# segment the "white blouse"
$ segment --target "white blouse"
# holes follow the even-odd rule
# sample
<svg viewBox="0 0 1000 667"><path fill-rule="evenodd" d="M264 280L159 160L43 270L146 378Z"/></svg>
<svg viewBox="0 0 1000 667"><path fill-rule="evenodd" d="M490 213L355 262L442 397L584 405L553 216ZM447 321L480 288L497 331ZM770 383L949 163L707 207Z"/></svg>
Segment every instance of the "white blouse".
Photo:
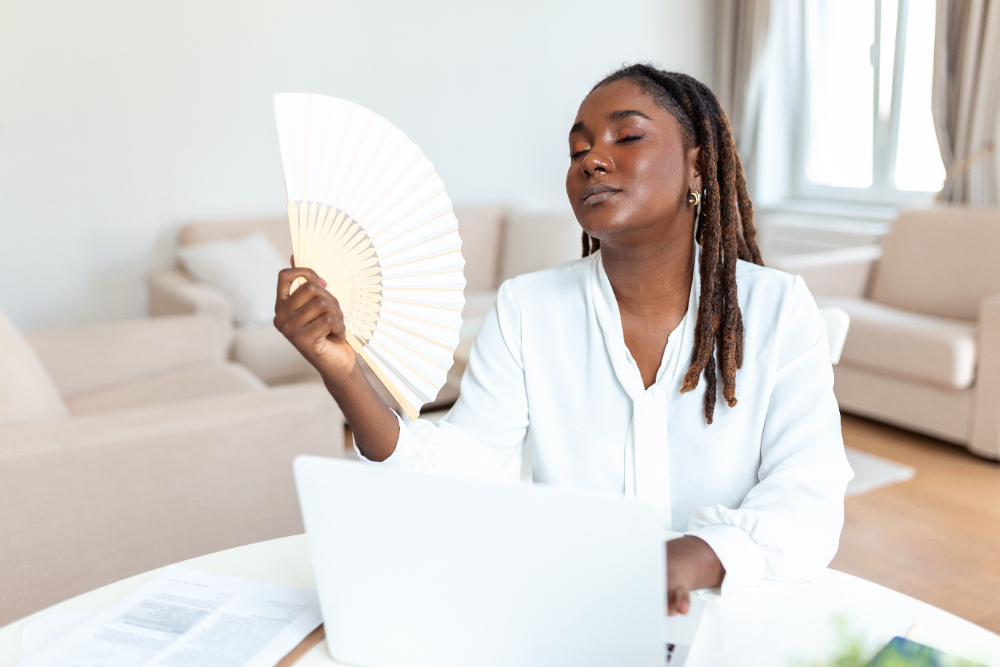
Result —
<svg viewBox="0 0 1000 667"><path fill-rule="evenodd" d="M646 390L637 366L625 344L618 305L598 253L575 262L507 280L477 334L456 406L436 425L424 420L401 422L396 450L382 465L484 478L518 480L525 443L530 441L534 482L605 490L645 499L658 509L665 529L697 536L712 546L726 570L722 593L750 585L808 579L818 574L835 555L843 522L843 494L853 474L845 457L824 322L802 278L740 261L737 266L738 295L745 328L744 362L736 377L738 405L730 409L721 394L721 377L713 425L703 417L704 376L695 392L679 393L692 355L699 286L697 256L687 315L670 335L654 384Z"/></svg>

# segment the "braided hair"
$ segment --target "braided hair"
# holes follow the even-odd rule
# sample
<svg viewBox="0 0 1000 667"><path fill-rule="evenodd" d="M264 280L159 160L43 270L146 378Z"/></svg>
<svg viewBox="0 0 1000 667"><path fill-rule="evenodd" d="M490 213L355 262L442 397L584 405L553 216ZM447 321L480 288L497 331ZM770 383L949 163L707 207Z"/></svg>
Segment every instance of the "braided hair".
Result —
<svg viewBox="0 0 1000 667"><path fill-rule="evenodd" d="M736 405L736 370L742 366L744 345L744 329L737 296L736 258L763 265L756 239L752 208L741 163L726 114L710 89L690 76L660 70L644 63L622 67L595 85L591 92L604 85L623 79L635 82L678 121L684 135L685 150L700 145L704 164L704 194L696 225L696 236L702 247L700 266L701 284L692 358L681 388L682 393L696 389L703 372L707 383L703 404L704 415L708 424L712 424L717 396L717 361L722 373L723 395L731 408ZM600 241L583 232L583 257L599 250Z"/></svg>

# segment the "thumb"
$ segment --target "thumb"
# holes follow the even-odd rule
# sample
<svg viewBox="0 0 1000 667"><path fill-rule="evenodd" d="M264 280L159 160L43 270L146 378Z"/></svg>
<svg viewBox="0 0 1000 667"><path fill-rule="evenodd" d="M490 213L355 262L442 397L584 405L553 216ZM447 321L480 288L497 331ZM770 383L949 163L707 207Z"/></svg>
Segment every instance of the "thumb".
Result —
<svg viewBox="0 0 1000 667"><path fill-rule="evenodd" d="M690 608L690 597L688 589L682 585L671 591L668 597L668 615L687 614Z"/></svg>

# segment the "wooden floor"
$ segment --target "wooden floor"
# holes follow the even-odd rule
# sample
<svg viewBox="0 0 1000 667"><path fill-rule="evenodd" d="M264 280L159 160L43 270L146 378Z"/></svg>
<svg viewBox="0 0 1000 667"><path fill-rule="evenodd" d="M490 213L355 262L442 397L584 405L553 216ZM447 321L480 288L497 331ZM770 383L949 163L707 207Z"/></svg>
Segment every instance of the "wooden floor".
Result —
<svg viewBox="0 0 1000 667"><path fill-rule="evenodd" d="M958 615L1000 634L1000 464L976 457L960 447L856 417L843 416L844 444L916 468L915 478L847 499L845 524L840 549L831 567L873 581Z"/></svg>

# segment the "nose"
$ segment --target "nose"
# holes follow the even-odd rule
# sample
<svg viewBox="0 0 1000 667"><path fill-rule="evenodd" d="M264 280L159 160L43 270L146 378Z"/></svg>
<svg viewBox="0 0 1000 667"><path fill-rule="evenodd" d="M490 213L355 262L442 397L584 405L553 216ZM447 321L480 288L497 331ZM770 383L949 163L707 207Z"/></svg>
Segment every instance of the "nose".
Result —
<svg viewBox="0 0 1000 667"><path fill-rule="evenodd" d="M588 176L592 176L598 173L610 174L616 169L613 161L609 155L603 155L592 148L583 161L583 167L585 172Z"/></svg>

